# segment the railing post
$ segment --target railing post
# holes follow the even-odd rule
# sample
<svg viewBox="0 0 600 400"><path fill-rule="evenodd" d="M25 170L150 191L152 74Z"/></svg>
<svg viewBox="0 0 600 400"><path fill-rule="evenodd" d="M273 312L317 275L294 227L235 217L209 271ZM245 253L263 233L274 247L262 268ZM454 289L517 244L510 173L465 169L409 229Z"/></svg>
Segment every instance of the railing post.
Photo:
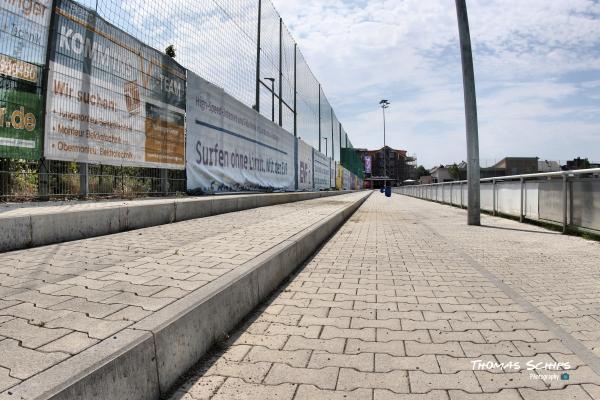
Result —
<svg viewBox="0 0 600 400"><path fill-rule="evenodd" d="M519 217L520 222L524 222L524 193L525 181L523 177L521 177L520 180L520 219Z"/></svg>
<svg viewBox="0 0 600 400"><path fill-rule="evenodd" d="M495 217L496 213L496 181L494 178L492 181L493 200L492 211L492 213Z"/></svg>
<svg viewBox="0 0 600 400"><path fill-rule="evenodd" d="M563 233L566 233L567 229L568 222L567 217L568 219L568 195L567 191L568 185L568 177L566 173L564 173L563 176Z"/></svg>
<svg viewBox="0 0 600 400"><path fill-rule="evenodd" d="M464 208L463 197L463 191L462 187L463 183L461 180L459 187L460 191L460 204L461 208Z"/></svg>

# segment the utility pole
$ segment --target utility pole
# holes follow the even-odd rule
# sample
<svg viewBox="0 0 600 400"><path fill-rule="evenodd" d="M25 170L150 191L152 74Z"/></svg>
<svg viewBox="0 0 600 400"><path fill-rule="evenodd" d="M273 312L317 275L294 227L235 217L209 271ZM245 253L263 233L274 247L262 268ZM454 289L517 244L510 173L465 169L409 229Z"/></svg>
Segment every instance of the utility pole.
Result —
<svg viewBox="0 0 600 400"><path fill-rule="evenodd" d="M257 35L257 44L256 67L256 76L255 99L255 110L260 113L260 63L261 39L261 27L262 5L262 0L258 0L258 12Z"/></svg>
<svg viewBox="0 0 600 400"><path fill-rule="evenodd" d="M461 53L464 96L468 163L467 172L468 196L468 225L480 225L480 176L479 153L478 132L477 111L473 61L467 10L465 0L455 0L457 14L460 44Z"/></svg>
<svg viewBox="0 0 600 400"><path fill-rule="evenodd" d="M384 163L384 188L387 187L387 163L386 140L386 127L385 114L385 110L389 107L390 103L388 100L384 99L379 102L382 109L383 115L383 139L384 147L383 145Z"/></svg>

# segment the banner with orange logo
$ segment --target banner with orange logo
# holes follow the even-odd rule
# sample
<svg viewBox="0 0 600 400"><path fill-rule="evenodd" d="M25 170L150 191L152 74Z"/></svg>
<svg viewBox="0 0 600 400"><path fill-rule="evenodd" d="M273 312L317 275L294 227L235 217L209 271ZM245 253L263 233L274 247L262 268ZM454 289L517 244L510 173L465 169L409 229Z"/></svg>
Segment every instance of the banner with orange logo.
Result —
<svg viewBox="0 0 600 400"><path fill-rule="evenodd" d="M46 52L51 10L51 0L30 0L26 1L4 0L0 2L0 78L2 82L0 86L0 157L4 157L37 160L42 156L42 138L43 134L42 123L42 68L46 60Z"/></svg>
<svg viewBox="0 0 600 400"><path fill-rule="evenodd" d="M56 16L53 28L54 37L51 46L46 108L46 121L44 155L50 159L103 164L185 169L185 92L186 70L168 56L147 46L105 21L92 11L68 0L57 0L55 8Z"/></svg>

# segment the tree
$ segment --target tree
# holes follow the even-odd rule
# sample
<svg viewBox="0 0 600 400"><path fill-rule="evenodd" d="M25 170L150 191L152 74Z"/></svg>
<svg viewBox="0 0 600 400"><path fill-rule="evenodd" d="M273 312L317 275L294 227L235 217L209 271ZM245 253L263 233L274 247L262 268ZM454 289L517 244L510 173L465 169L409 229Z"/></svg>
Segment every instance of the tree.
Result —
<svg viewBox="0 0 600 400"><path fill-rule="evenodd" d="M422 165L420 165L416 168L415 172L417 181L420 177L425 176L429 176L430 174L428 170Z"/></svg>
<svg viewBox="0 0 600 400"><path fill-rule="evenodd" d="M165 52L169 57L174 58L175 58L176 54L174 45L170 44L172 45L167 46L167 47L165 50Z"/></svg>
<svg viewBox="0 0 600 400"><path fill-rule="evenodd" d="M457 164L455 163L447 169L451 177L455 180L460 180L460 170Z"/></svg>

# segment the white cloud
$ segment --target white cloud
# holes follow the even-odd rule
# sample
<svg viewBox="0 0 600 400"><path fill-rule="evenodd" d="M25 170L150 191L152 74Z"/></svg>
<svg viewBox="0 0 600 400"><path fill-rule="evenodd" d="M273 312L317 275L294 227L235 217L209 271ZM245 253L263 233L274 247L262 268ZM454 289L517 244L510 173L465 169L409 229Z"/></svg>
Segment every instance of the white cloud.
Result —
<svg viewBox="0 0 600 400"><path fill-rule="evenodd" d="M381 111L376 107L380 98L390 98L392 105L388 113L388 143L418 154L420 162L430 165L464 159L464 115L454 2L446 0L365 0L359 1L273 0L327 94L355 146L375 147L381 145L382 133ZM594 104L599 92L597 81L600 71L600 3L592 0L468 0L478 93L481 151L482 159L496 159L506 155L529 155L563 160L580 154L600 161L600 117Z"/></svg>

